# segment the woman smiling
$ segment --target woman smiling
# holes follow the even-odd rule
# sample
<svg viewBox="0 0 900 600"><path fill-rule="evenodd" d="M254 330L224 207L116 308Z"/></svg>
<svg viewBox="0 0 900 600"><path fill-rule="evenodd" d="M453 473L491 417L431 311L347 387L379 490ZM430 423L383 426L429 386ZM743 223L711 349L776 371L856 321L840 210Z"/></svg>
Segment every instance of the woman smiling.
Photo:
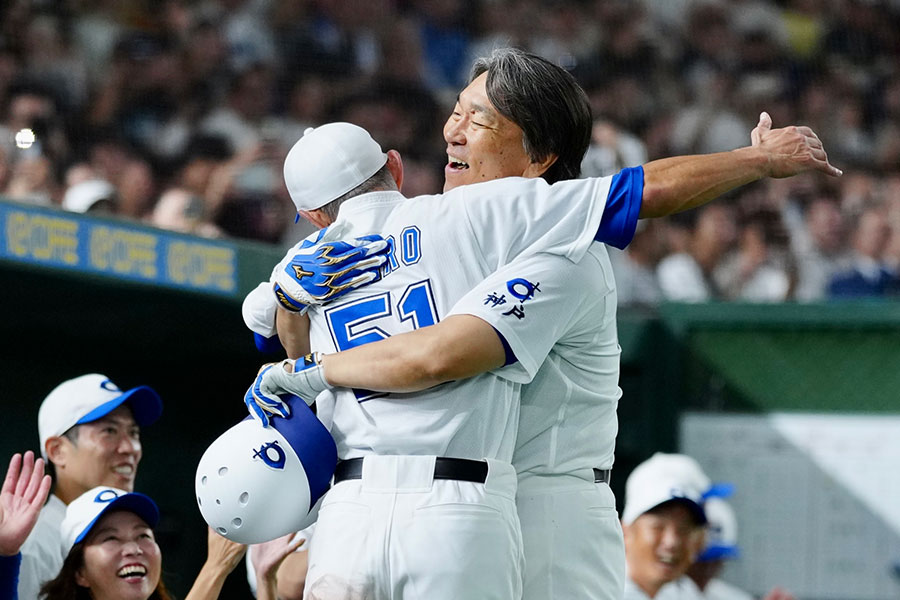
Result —
<svg viewBox="0 0 900 600"><path fill-rule="evenodd" d="M58 576L44 585L41 590L42 596L48 600L77 600L82 598L97 600L171 600L161 579L161 551L154 538L153 529L159 521L159 511L155 503L147 496L107 487L97 487L87 492L68 505L62 527L63 542L68 551L64 564Z"/></svg>

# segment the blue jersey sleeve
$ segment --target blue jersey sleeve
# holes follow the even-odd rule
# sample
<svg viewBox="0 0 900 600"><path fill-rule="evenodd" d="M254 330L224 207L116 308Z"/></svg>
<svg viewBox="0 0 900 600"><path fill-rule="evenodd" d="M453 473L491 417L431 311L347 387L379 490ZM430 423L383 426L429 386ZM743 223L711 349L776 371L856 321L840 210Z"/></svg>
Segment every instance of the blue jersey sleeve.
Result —
<svg viewBox="0 0 900 600"><path fill-rule="evenodd" d="M625 168L613 177L600 225L594 239L623 250L630 242L634 235L641 207L644 181L644 172L641 166L632 168Z"/></svg>
<svg viewBox="0 0 900 600"><path fill-rule="evenodd" d="M266 354L272 354L282 352L283 349L278 335L276 334L268 338L258 333L254 332L253 334L256 347L259 352Z"/></svg>
<svg viewBox="0 0 900 600"><path fill-rule="evenodd" d="M19 553L13 556L0 556L0 600L15 600L18 596L17 592L18 578L22 555Z"/></svg>
<svg viewBox="0 0 900 600"><path fill-rule="evenodd" d="M504 367L518 362L518 360L512 348L506 338L497 328L492 326L495 332L498 336L503 346L505 355L505 361L503 365Z"/></svg>

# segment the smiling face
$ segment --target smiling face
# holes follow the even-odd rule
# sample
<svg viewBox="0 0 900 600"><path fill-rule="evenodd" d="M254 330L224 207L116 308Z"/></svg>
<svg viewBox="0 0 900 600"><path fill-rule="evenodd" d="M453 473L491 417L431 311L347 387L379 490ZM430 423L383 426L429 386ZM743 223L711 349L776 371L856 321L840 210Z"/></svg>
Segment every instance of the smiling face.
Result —
<svg viewBox="0 0 900 600"><path fill-rule="evenodd" d="M629 525L623 526L629 577L652 598L663 584L673 581L685 573L701 550L704 540L704 527L697 523L693 514L687 506L680 502L667 502L639 516Z"/></svg>
<svg viewBox="0 0 900 600"><path fill-rule="evenodd" d="M80 586L89 588L94 599L147 600L159 584L161 568L161 554L150 527L136 514L126 511L114 511L106 514L95 524L85 541L84 564L76 574L76 583Z"/></svg>
<svg viewBox="0 0 900 600"><path fill-rule="evenodd" d="M452 114L445 124L443 132L447 143L448 163L445 168L444 193L458 186L512 176L537 177L546 170L547 165L532 162L525 150L522 129L512 121L499 113L489 100L486 90L487 73L483 73L477 77L460 93Z"/></svg>
<svg viewBox="0 0 900 600"><path fill-rule="evenodd" d="M142 455L139 427L134 419L130 408L122 405L98 420L77 426L75 441L62 437L58 455L51 456L56 466L59 490L72 497L63 501L70 501L79 495L97 486L106 486L121 489L129 492L133 491L137 467Z"/></svg>

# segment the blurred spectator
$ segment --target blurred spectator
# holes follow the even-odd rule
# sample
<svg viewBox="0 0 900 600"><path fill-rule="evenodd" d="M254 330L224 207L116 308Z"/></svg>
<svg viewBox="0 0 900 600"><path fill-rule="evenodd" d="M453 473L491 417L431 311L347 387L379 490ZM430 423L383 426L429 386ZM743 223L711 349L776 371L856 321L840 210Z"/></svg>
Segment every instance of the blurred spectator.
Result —
<svg viewBox="0 0 900 600"><path fill-rule="evenodd" d="M268 115L272 108L272 98L273 82L271 69L264 63L253 63L235 71L230 81L226 103L213 110L200 124L200 131L206 134L223 136L236 151L247 150L259 145L265 137L264 127Z"/></svg>
<svg viewBox="0 0 900 600"><path fill-rule="evenodd" d="M659 303L663 297L656 274L658 264L668 250L668 223L664 220L639 220L635 236L624 252L613 248L608 249L616 283L617 301L620 306L634 305L653 306Z"/></svg>
<svg viewBox="0 0 900 600"><path fill-rule="evenodd" d="M183 188L174 187L167 190L160 196L150 216L149 223L159 228L211 238L223 237L224 234L220 228L206 218L203 200Z"/></svg>
<svg viewBox="0 0 900 600"><path fill-rule="evenodd" d="M724 259L714 272L714 278L725 299L755 302L781 302L788 299L794 283L793 271L794 266L791 261L787 234L781 225L778 213L764 208L754 208L740 217L737 249Z"/></svg>
<svg viewBox="0 0 900 600"><path fill-rule="evenodd" d="M657 268L657 274L664 299L686 302L703 302L722 298L723 294L713 279L713 274L734 242L737 235L732 207L722 201L708 205L697 211L681 214L694 216L681 218L689 222L693 221L686 247L683 251L668 256L661 261Z"/></svg>
<svg viewBox="0 0 900 600"><path fill-rule="evenodd" d="M900 3L865 0L696 0L575 2L568 0L454 0L450 2L369 0L168 0L156 3L83 0L75 3L15 0L0 7L0 195L27 203L59 204L73 183L99 178L116 187L117 215L146 220L164 196L170 210L180 204L190 216L168 221L188 229L199 204L168 190L184 190L203 201L202 222L217 226L222 235L280 242L293 235L278 160L308 126L346 119L363 126L406 157L416 191L435 192L446 147L439 129L473 60L500 45L515 45L535 52L571 70L587 92L599 124L582 169L588 176L672 154L730 149L745 144L750 125L764 109L779 123L806 123L820 134L833 162L844 169L840 209L844 216L856 215L871 201L888 202L879 192L885 180L900 173L900 74L898 70ZM217 160L202 186L184 181L190 143L199 134L225 135L234 158ZM781 209L794 249L803 248L805 203L783 195ZM731 257L751 255L760 228L748 223L739 234L743 250ZM673 254L682 252L677 222L668 231ZM900 261L899 240L885 251L888 261ZM27 128L35 141L17 145L14 136ZM797 183L766 182L771 194ZM724 297L747 295L725 289ZM805 299L802 279L796 295Z"/></svg>
<svg viewBox="0 0 900 600"><path fill-rule="evenodd" d="M732 150L746 144L747 133L752 127L739 116L725 101L730 95L735 84L733 76L723 68L711 67L696 75L697 80L694 101L676 114L673 127L671 145L673 152L680 155L719 152Z"/></svg>
<svg viewBox="0 0 900 600"><path fill-rule="evenodd" d="M633 167L647 163L647 154L646 147L640 139L626 131L620 129L610 120L603 118L596 118L593 125L591 141L581 165L582 177L599 177L612 175L627 167Z"/></svg>
<svg viewBox="0 0 900 600"><path fill-rule="evenodd" d="M795 294L795 299L805 302L825 299L828 286L834 275L849 266L849 256L846 250L846 243L844 218L837 200L826 193L820 193L809 200L805 208L805 229L792 237L793 249L797 258L798 278Z"/></svg>
<svg viewBox="0 0 900 600"><path fill-rule="evenodd" d="M56 169L57 163L68 159L69 148L62 126L62 117L56 96L48 86L28 80L20 80L9 86L0 126L0 140L3 140L6 173L5 184L0 193L18 201L45 205L56 201L59 190Z"/></svg>
<svg viewBox="0 0 900 600"><path fill-rule="evenodd" d="M879 206L868 206L857 218L852 235L852 250L850 269L836 273L829 284L829 297L834 298L877 297L896 295L900 290L900 280L895 272L888 268L884 255L890 235L890 229L884 209Z"/></svg>
<svg viewBox="0 0 900 600"><path fill-rule="evenodd" d="M900 73L895 73L893 77L884 84L880 97L880 114L873 128L875 135L875 166L888 171L896 171L900 162Z"/></svg>
<svg viewBox="0 0 900 600"><path fill-rule="evenodd" d="M89 179L72 184L65 192L62 202L62 208L73 212L84 213L92 213L115 214L117 205L116 190L109 182L101 179Z"/></svg>
<svg viewBox="0 0 900 600"><path fill-rule="evenodd" d="M429 88L437 92L444 90L458 90L464 87L472 63L466 63L466 51L469 41L469 35L466 25L466 14L469 3L464 0L446 0L439 2L423 0L414 3L419 14L418 23L418 31L422 44L422 57L424 61L424 81Z"/></svg>

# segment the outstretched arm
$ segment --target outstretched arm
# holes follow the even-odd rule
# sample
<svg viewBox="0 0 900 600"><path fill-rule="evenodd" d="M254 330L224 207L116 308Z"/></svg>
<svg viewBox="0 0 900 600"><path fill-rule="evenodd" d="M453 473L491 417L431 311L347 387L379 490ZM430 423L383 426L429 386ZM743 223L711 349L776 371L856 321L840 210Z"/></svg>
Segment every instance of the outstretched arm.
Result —
<svg viewBox="0 0 900 600"><path fill-rule="evenodd" d="M793 126L773 130L770 116L763 111L757 126L751 133L751 146L727 152L660 159L644 165L644 186L640 218L661 217L700 206L733 189L766 177L785 178L807 171L819 171L831 176L840 176L842 172L830 164L821 141L810 128Z"/></svg>

